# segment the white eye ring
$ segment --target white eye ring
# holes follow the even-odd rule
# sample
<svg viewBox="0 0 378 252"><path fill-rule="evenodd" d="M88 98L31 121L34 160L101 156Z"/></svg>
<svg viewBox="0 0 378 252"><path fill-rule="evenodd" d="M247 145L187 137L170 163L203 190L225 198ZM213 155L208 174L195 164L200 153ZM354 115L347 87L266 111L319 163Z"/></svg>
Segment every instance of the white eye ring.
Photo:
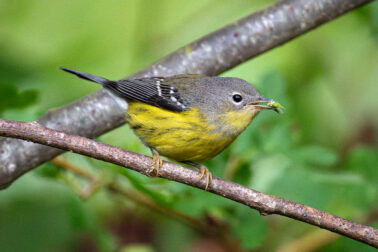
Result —
<svg viewBox="0 0 378 252"><path fill-rule="evenodd" d="M243 96L242 98L241 94L237 93L233 93L232 98L232 99L235 104L240 104L243 100Z"/></svg>

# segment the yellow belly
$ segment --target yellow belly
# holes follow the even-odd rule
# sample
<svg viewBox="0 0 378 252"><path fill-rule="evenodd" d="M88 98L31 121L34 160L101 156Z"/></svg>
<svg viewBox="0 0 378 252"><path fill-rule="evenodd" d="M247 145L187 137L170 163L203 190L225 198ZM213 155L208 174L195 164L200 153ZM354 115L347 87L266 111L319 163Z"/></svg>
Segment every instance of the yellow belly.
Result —
<svg viewBox="0 0 378 252"><path fill-rule="evenodd" d="M184 112L172 112L142 103L131 101L129 105L126 118L130 126L138 136L146 145L155 149L162 155L178 161L190 161L201 162L213 158L226 148L235 139L237 135L226 135L219 131L215 130L216 126L209 124L207 120L198 110L194 108Z"/></svg>

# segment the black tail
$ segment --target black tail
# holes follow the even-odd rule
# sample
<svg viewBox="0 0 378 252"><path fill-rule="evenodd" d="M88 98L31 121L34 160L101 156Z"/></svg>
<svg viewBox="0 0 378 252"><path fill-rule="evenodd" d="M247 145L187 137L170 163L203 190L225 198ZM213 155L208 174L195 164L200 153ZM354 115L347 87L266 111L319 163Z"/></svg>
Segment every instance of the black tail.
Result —
<svg viewBox="0 0 378 252"><path fill-rule="evenodd" d="M110 81L104 78L96 76L86 73L75 70L62 67L60 67L60 69L69 73L74 74L80 78L94 82L98 83L104 86L105 85L109 83Z"/></svg>

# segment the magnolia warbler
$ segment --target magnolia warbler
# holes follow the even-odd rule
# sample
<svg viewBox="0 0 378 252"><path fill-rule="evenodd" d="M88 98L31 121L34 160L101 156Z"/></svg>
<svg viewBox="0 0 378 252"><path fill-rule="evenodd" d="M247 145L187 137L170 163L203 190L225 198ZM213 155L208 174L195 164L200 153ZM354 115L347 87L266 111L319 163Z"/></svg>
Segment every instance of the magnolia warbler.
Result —
<svg viewBox="0 0 378 252"><path fill-rule="evenodd" d="M211 172L203 165L198 163L208 160L216 156L232 143L240 133L244 131L258 113L264 109L272 109L279 113L283 110L280 104L272 100L263 98L252 85L242 79L226 77L211 77L195 74L178 75L169 77L156 77L133 79L125 79L114 81L75 70L65 68L61 69L84 79L101 84L105 88L128 101L128 107L126 113L126 119L131 128L144 144L150 148L153 155L153 161L151 165L152 170L157 177L162 160L159 154L180 162L185 163L200 169L201 174L199 180L205 177L205 191L212 180Z"/></svg>

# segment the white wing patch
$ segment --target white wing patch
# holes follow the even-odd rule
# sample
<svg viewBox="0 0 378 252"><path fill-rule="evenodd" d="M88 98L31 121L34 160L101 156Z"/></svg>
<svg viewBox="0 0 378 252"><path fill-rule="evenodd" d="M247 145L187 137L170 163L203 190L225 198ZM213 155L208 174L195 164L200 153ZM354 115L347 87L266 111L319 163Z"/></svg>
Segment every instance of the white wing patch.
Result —
<svg viewBox="0 0 378 252"><path fill-rule="evenodd" d="M160 96L162 96L162 90L161 92L160 82L162 81L158 80L156 81L156 85L159 97Z"/></svg>
<svg viewBox="0 0 378 252"><path fill-rule="evenodd" d="M187 106L181 96L177 88L166 83L164 78L156 77L151 78L133 79L128 79L117 81L110 81L106 83L105 87L112 90L119 95L126 98L135 100L158 107L177 112L181 112L185 110Z"/></svg>

